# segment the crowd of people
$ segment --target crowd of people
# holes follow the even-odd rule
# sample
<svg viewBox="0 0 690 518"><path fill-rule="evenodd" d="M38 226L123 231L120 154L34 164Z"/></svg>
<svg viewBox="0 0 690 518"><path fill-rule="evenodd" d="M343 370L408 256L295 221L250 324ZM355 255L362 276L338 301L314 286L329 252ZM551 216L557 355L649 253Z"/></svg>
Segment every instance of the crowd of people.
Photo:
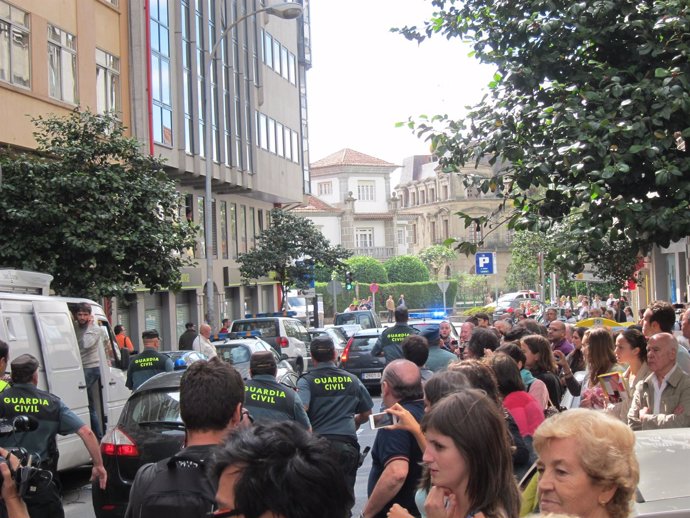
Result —
<svg viewBox="0 0 690 518"><path fill-rule="evenodd" d="M690 309L683 314L679 338L672 333L677 320L673 305L657 300L646 308L640 321L614 332L605 327L582 328L548 315L544 321L502 319L492 323L489 315L479 314L460 325L460 340L454 340L450 321L428 326L420 333L409 325L406 306L394 308L395 325L384 331L372 352L387 358L381 381L382 410L397 419L378 431L372 448L372 467L368 477L368 498L359 518L511 518L537 511L589 518L622 518L629 515L639 475L633 430L690 426L690 377L683 359L690 334ZM264 518L349 517L354 503L354 482L362 460L356 431L373 414L373 400L358 377L337 366L333 340L324 334L311 341L312 368L299 379L297 393L277 384L274 355L257 353L250 361L250 380L244 380L231 365L216 358L191 364L182 377L179 401L181 418L186 427L186 447L173 457L142 466L135 479L126 516L154 516L174 507L181 518L191 506L200 515ZM2 493L10 518L32 516L19 497L7 465L0 463ZM22 356L12 362L13 390L34 391L37 360ZM95 460L94 477L106 483L98 448L89 448ZM564 409L559 406L566 391L579 399L579 408ZM250 395L268 389L285 395L266 402ZM88 427L75 420L71 429L80 429L87 445L93 434ZM0 366L8 360L7 347L0 345Z"/></svg>
<svg viewBox="0 0 690 518"><path fill-rule="evenodd" d="M605 301L598 295L594 295L591 299L585 295L579 295L574 299L569 295L563 295L552 303L551 307L546 310L563 316L559 317L567 323L573 323L590 318L605 318L617 322L633 322L637 320L624 294L617 298L611 293ZM508 310L516 320L535 318L541 313L541 306L532 299L526 298L518 308Z"/></svg>

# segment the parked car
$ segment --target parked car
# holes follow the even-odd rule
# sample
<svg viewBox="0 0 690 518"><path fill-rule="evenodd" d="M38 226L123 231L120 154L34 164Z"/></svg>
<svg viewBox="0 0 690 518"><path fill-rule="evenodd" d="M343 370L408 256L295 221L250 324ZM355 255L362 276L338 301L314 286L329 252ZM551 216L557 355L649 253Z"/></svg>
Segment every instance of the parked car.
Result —
<svg viewBox="0 0 690 518"><path fill-rule="evenodd" d="M288 360L299 375L307 368L310 357L309 350L311 338L306 328L299 319L290 316L284 317L281 312L276 314L259 314L254 317L236 320L231 323L230 331L239 335L257 330L261 330L261 338L272 346L281 354L285 354Z"/></svg>
<svg viewBox="0 0 690 518"><path fill-rule="evenodd" d="M495 305L492 317L494 321L500 318L506 313L513 313L516 309L521 308L523 304L528 304L530 309L530 318L539 318L545 310L546 305L543 301L539 300L535 297L525 295L534 293L532 292L517 292L515 293L509 293L504 295L498 299Z"/></svg>
<svg viewBox="0 0 690 518"><path fill-rule="evenodd" d="M339 364L341 368L357 376L367 388L379 388L382 374L386 362L384 357L375 357L371 355L371 351L384 328L378 328L376 329L365 329L358 332L352 337L348 341L347 345L341 355Z"/></svg>
<svg viewBox="0 0 690 518"><path fill-rule="evenodd" d="M334 325L359 324L362 329L382 328L381 323L379 318L375 311L371 310L357 310L355 311L345 312L336 314L334 321Z"/></svg>
<svg viewBox="0 0 690 518"><path fill-rule="evenodd" d="M276 361L277 371L276 377L279 382L295 390L298 376L288 361L285 354L278 354L275 349L259 337L236 338L231 334L227 339L213 342L219 357L224 360L232 364L240 373L245 380L250 378L249 363L252 354L256 352L264 352L268 351L272 353Z"/></svg>
<svg viewBox="0 0 690 518"><path fill-rule="evenodd" d="M117 423L104 437L101 442L101 451L108 476L106 490L101 490L97 482L92 484L92 499L96 518L122 518L126 511L131 487L138 469L145 463L155 462L173 455L184 447L185 435L185 427L180 416L179 400L180 382L185 371L181 370L156 375L148 380L132 393L125 405ZM296 374L284 360L279 365L279 374L283 369L287 373L277 379L291 388L296 388ZM269 345L263 345L269 350L273 350ZM236 368L242 366L235 364Z"/></svg>

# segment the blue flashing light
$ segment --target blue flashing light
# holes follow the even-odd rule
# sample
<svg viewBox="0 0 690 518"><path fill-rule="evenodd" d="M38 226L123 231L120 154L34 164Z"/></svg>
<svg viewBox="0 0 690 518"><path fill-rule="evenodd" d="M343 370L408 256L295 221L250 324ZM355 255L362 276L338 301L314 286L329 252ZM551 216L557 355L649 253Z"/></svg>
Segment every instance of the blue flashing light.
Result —
<svg viewBox="0 0 690 518"><path fill-rule="evenodd" d="M433 311L417 312L409 313L408 318L412 320L441 320L446 319L448 315L447 311L441 310L431 310Z"/></svg>
<svg viewBox="0 0 690 518"><path fill-rule="evenodd" d="M228 339L232 340L246 338L260 338L262 335L262 331L259 329L253 329L255 330L239 331L233 332L226 335Z"/></svg>

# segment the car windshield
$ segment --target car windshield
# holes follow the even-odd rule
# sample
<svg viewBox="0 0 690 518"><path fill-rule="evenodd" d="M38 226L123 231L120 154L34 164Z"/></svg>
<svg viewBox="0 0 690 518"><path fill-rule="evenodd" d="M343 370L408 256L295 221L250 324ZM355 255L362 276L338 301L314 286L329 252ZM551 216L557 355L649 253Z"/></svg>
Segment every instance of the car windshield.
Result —
<svg viewBox="0 0 690 518"><path fill-rule="evenodd" d="M138 425L141 423L174 423L181 422L179 402L179 390L161 390L159 391L147 391L136 394L131 398L127 404L127 408L122 415L126 418L125 426Z"/></svg>
<svg viewBox="0 0 690 518"><path fill-rule="evenodd" d="M240 363L249 362L251 354L249 349L238 344L236 345L226 345L220 346L216 346L217 352L222 358L225 361L236 364Z"/></svg>
<svg viewBox="0 0 690 518"><path fill-rule="evenodd" d="M326 331L326 332L331 335L332 338L335 339L342 341L347 341L347 337L343 331L341 329L337 328L331 328Z"/></svg>
<svg viewBox="0 0 690 518"><path fill-rule="evenodd" d="M371 350L376 343L379 337L377 336L372 336L370 337L356 337L354 338L351 346L351 350L356 351L367 351Z"/></svg>
<svg viewBox="0 0 690 518"><path fill-rule="evenodd" d="M243 321L233 322L231 332L244 333L249 331L260 330L262 338L272 338L276 337L276 321L272 319L267 320Z"/></svg>

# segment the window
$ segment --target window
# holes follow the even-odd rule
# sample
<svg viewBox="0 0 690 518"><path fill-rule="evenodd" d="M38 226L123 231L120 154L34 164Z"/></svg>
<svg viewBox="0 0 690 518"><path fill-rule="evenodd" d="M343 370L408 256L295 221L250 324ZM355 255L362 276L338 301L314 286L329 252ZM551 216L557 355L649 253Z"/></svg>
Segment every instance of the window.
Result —
<svg viewBox="0 0 690 518"><path fill-rule="evenodd" d="M97 112L100 114L110 111L119 111L121 107L120 100L120 77L119 58L96 48L96 82Z"/></svg>
<svg viewBox="0 0 690 518"><path fill-rule="evenodd" d="M359 228L355 230L355 242L357 248L373 248L373 238L374 232L373 228Z"/></svg>
<svg viewBox="0 0 690 518"><path fill-rule="evenodd" d="M264 50L263 59L265 64L271 68L273 68L273 38L268 32L264 32L264 44L263 46Z"/></svg>
<svg viewBox="0 0 690 518"><path fill-rule="evenodd" d="M481 226L476 225L470 225L467 230L468 234L468 241L474 244L478 244L479 242L483 240L483 230Z"/></svg>
<svg viewBox="0 0 690 518"><path fill-rule="evenodd" d="M199 226L199 252L197 257L202 258L206 258L206 250L205 227L205 198L202 196L197 196L197 210Z"/></svg>
<svg viewBox="0 0 690 518"><path fill-rule="evenodd" d="M247 253L247 225L246 227L247 213L246 206L240 206L239 221L238 223L239 229L240 251L243 253Z"/></svg>
<svg viewBox="0 0 690 518"><path fill-rule="evenodd" d="M289 52L287 48L281 45L281 74L284 79L289 79L289 60L288 58Z"/></svg>
<svg viewBox="0 0 690 518"><path fill-rule="evenodd" d="M443 185L442 188L442 199L447 200L449 197L448 192L448 187L447 185Z"/></svg>
<svg viewBox="0 0 690 518"><path fill-rule="evenodd" d="M291 131L288 127L284 127L284 134L285 154L285 158L289 160L292 160L291 136Z"/></svg>
<svg viewBox="0 0 690 518"><path fill-rule="evenodd" d="M258 229L260 234L263 233L264 229L264 211L263 209L259 209L257 210L258 224Z"/></svg>
<svg viewBox="0 0 690 518"><path fill-rule="evenodd" d="M429 192L429 203L433 203L436 201L435 198L435 189L431 188Z"/></svg>
<svg viewBox="0 0 690 518"><path fill-rule="evenodd" d="M358 200L363 201L375 201L375 181L359 181L357 185Z"/></svg>
<svg viewBox="0 0 690 518"><path fill-rule="evenodd" d="M272 153L276 153L276 123L274 119L268 117L268 150Z"/></svg>
<svg viewBox="0 0 690 518"><path fill-rule="evenodd" d="M77 53L75 36L52 25L48 25L48 73L49 93L50 97L73 104L77 102Z"/></svg>
<svg viewBox="0 0 690 518"><path fill-rule="evenodd" d="M258 135L257 134L258 139L257 144L261 149L268 150L268 141L267 137L268 129L268 123L266 115L259 113L258 116L258 125L257 129Z"/></svg>
<svg viewBox="0 0 690 518"><path fill-rule="evenodd" d="M417 243L417 226L416 224L412 224L412 243L415 244Z"/></svg>
<svg viewBox="0 0 690 518"><path fill-rule="evenodd" d="M430 236L431 242L432 244L436 243L437 238L436 229L436 222L432 221L430 223Z"/></svg>
<svg viewBox="0 0 690 518"><path fill-rule="evenodd" d="M419 194L420 200L420 204L425 204L426 202L426 191L421 191Z"/></svg>
<svg viewBox="0 0 690 518"><path fill-rule="evenodd" d="M296 55L290 52L288 56L288 78L291 84L296 85L296 77L297 73L296 60Z"/></svg>
<svg viewBox="0 0 690 518"><path fill-rule="evenodd" d="M442 223L443 223L443 237L444 239L448 239L450 237L449 226L449 221L448 219L444 219Z"/></svg>
<svg viewBox="0 0 690 518"><path fill-rule="evenodd" d="M397 229L397 241L398 245L405 245L406 243L406 231L404 228L401 228Z"/></svg>
<svg viewBox="0 0 690 518"><path fill-rule="evenodd" d="M249 216L250 220L250 226L251 234L250 232L251 240L251 248L254 249L256 245L257 226L256 225L256 211L254 207L251 207Z"/></svg>
<svg viewBox="0 0 690 518"><path fill-rule="evenodd" d="M318 194L319 196L332 194L332 186L333 188L332 182L321 182L317 184L317 188Z"/></svg>
<svg viewBox="0 0 690 518"><path fill-rule="evenodd" d="M411 195L411 206L417 205L416 204L416 193L412 192Z"/></svg>
<svg viewBox="0 0 690 518"><path fill-rule="evenodd" d="M220 209L221 225L221 250L223 259L228 259L229 255L228 240L227 210L227 201L221 201Z"/></svg>
<svg viewBox="0 0 690 518"><path fill-rule="evenodd" d="M194 130L194 124L192 114L192 108L194 101L192 96L193 78L191 60L192 47L190 30L191 10L190 12L189 0L182 0L181 7L182 59L182 76L184 119L184 128L185 150L186 154L193 154L194 150L194 144L193 140Z"/></svg>
<svg viewBox="0 0 690 518"><path fill-rule="evenodd" d="M299 137L297 131L291 131L291 137L292 157L292 161L296 163L300 163L299 154Z"/></svg>
<svg viewBox="0 0 690 518"><path fill-rule="evenodd" d="M285 155L284 142L284 128L283 124L276 122L276 129L275 133L276 137L276 154L282 157Z"/></svg>
<svg viewBox="0 0 690 518"><path fill-rule="evenodd" d="M229 215L230 242L232 258L236 260L238 252L237 233L237 222L236 217L237 211L237 207L235 203L231 203L229 209Z"/></svg>
<svg viewBox="0 0 690 518"><path fill-rule="evenodd" d="M150 6L151 72L153 107L153 138L155 142L168 146L173 145L170 65L169 24L167 0L151 0Z"/></svg>
<svg viewBox="0 0 690 518"><path fill-rule="evenodd" d="M24 87L30 88L30 30L28 13L9 4L3 0L0 0L0 80Z"/></svg>

